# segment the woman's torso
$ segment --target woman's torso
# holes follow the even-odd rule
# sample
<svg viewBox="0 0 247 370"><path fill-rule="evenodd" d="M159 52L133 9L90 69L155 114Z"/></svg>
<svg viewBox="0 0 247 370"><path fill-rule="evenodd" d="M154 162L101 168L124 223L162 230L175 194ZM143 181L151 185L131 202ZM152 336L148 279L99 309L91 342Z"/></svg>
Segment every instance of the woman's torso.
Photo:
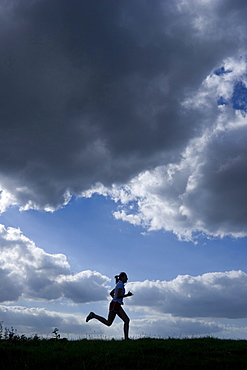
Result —
<svg viewBox="0 0 247 370"><path fill-rule="evenodd" d="M122 291L122 295L126 294L125 293L124 283L120 280L116 285L114 293L114 297L113 300L115 302L117 302L122 305L123 303L123 298L117 298L118 289L121 289Z"/></svg>

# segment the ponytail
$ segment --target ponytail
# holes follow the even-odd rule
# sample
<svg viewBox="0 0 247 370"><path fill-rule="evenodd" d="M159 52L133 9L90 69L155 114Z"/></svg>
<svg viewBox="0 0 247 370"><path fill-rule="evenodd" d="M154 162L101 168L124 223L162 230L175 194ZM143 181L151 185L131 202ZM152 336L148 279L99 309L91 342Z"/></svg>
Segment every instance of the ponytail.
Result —
<svg viewBox="0 0 247 370"><path fill-rule="evenodd" d="M125 272L121 272L120 274L115 276L116 284L119 282L119 279L120 281L123 276L127 276Z"/></svg>

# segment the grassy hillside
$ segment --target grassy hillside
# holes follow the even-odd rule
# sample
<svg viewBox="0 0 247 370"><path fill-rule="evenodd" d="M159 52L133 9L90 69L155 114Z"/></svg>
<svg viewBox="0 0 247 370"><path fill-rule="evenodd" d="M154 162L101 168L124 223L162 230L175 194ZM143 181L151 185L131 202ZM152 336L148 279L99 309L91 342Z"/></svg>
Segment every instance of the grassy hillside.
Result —
<svg viewBox="0 0 247 370"><path fill-rule="evenodd" d="M223 340L210 338L192 339L142 339L125 342L126 341L82 340L78 341L56 340L41 340L37 338L31 340L20 340L16 341L4 340L0 340L0 361L1 369L8 370L28 370L30 369L35 370L86 369L95 369L99 370L110 369L114 369L118 370L125 369L174 369L178 370L227 369L234 370L247 369L247 341Z"/></svg>

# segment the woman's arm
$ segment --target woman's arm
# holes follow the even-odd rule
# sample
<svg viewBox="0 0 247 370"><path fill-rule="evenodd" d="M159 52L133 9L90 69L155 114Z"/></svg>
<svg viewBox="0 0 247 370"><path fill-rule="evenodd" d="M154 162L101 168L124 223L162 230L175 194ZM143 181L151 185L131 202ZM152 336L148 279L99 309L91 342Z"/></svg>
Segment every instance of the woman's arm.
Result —
<svg viewBox="0 0 247 370"><path fill-rule="evenodd" d="M119 299L131 296L134 294L130 292L126 293L128 294L123 295L122 293L122 289L120 287L117 292L117 298Z"/></svg>
<svg viewBox="0 0 247 370"><path fill-rule="evenodd" d="M111 297L114 298L114 294L115 290L114 288L110 293Z"/></svg>

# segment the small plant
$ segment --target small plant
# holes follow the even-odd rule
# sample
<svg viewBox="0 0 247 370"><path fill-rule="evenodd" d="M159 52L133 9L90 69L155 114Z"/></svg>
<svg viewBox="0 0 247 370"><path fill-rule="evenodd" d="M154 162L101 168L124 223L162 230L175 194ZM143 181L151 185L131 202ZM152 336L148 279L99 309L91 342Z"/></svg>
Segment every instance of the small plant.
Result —
<svg viewBox="0 0 247 370"><path fill-rule="evenodd" d="M20 337L17 335L16 336L17 329L14 329L12 326L10 329L6 327L5 329L4 338L5 340L14 341L12 340L16 339Z"/></svg>
<svg viewBox="0 0 247 370"><path fill-rule="evenodd" d="M60 335L59 332L58 334L59 330L58 328L55 328L52 333L55 335L55 339L58 340L60 339Z"/></svg>
<svg viewBox="0 0 247 370"><path fill-rule="evenodd" d="M0 324L0 341L2 339L3 335L3 321L1 321Z"/></svg>
<svg viewBox="0 0 247 370"><path fill-rule="evenodd" d="M36 333L31 339L33 342L37 342L41 340L40 338Z"/></svg>

